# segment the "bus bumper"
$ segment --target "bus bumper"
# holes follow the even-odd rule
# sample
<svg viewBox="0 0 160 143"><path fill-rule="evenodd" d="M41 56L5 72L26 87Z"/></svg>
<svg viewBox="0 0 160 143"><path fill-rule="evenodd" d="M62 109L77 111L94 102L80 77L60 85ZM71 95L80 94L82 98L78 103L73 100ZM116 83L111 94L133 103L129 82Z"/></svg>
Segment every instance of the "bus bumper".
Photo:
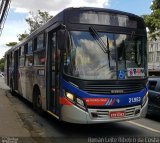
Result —
<svg viewBox="0 0 160 143"><path fill-rule="evenodd" d="M88 111L85 111L74 105L70 106L66 105L63 105L61 109L61 120L66 122L82 124L90 124L101 123L114 122L130 120L141 118L145 117L147 113L148 103L148 98L144 106L142 108L141 105L124 108L108 109L88 109ZM120 118L111 118L110 116L110 112L116 112L118 111L125 111L125 116Z"/></svg>

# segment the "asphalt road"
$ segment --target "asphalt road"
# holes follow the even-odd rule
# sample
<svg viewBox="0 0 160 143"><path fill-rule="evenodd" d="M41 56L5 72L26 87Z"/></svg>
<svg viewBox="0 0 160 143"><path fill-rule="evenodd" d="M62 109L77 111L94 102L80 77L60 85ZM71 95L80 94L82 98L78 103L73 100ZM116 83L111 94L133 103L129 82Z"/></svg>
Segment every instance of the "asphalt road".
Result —
<svg viewBox="0 0 160 143"><path fill-rule="evenodd" d="M160 117L152 117L152 116L142 119L135 120L122 122L102 124L90 125L80 125L74 124L62 123L58 121L52 117L50 115L46 114L42 116L38 115L32 108L31 104L30 104L20 97L16 95L17 96L12 96L9 92L5 92L7 93L7 98L10 103L12 110L17 113L16 114L17 121L18 121L22 122L22 126L26 131L27 129L27 134L30 133L28 137L22 140L27 142L28 138L32 138L34 143L35 142L50 142L48 141L55 142L93 142L127 142L154 143L160 143ZM4 87L4 90L9 89L4 84L2 79L0 79L0 93ZM1 135L1 129L3 128L0 128L0 137ZM22 137L25 135L19 135Z"/></svg>

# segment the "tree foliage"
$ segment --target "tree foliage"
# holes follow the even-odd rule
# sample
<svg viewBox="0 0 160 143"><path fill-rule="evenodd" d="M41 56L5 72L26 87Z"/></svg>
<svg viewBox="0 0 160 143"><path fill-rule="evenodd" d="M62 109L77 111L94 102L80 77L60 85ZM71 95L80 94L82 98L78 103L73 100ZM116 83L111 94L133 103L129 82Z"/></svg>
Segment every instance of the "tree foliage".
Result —
<svg viewBox="0 0 160 143"><path fill-rule="evenodd" d="M46 22L52 18L52 16L50 16L48 12L44 11L44 12L40 10L39 9L36 15L36 13L30 12L30 17L28 18L26 18L26 22L29 24L30 28L29 30L30 32L31 33L37 29L41 26L45 24Z"/></svg>
<svg viewBox="0 0 160 143"><path fill-rule="evenodd" d="M4 69L4 62L5 62L4 58L1 58L0 61L0 71L2 71L3 73Z"/></svg>
<svg viewBox="0 0 160 143"><path fill-rule="evenodd" d="M4 69L4 63L0 63L0 71L2 71L3 73Z"/></svg>
<svg viewBox="0 0 160 143"><path fill-rule="evenodd" d="M53 17L51 16L50 16L48 12L39 10L35 13L31 11L29 12L30 16L30 17L25 19L25 20L29 26L29 33L26 32L26 30L23 34L19 34L18 36L18 40L21 41L34 31L43 25L49 20Z"/></svg>
<svg viewBox="0 0 160 143"><path fill-rule="evenodd" d="M16 42L9 42L9 43L5 45L7 46L12 47L18 43Z"/></svg>
<svg viewBox="0 0 160 143"><path fill-rule="evenodd" d="M23 34L21 34L17 35L19 41L21 41L26 38L29 34L25 31Z"/></svg>
<svg viewBox="0 0 160 143"><path fill-rule="evenodd" d="M145 15L143 16L147 27L148 27L149 31L149 34L151 39L155 39L156 40L159 36L160 38L160 0L153 0L151 7L150 7L152 11L150 15Z"/></svg>
<svg viewBox="0 0 160 143"><path fill-rule="evenodd" d="M28 33L25 31L24 33L20 34L17 35L19 41L21 41L34 31L44 24L53 17L51 15L50 16L48 12L39 10L35 13L33 12L28 12L30 13L30 17L25 19L29 26L29 33ZM11 47L17 44L17 42L11 42L5 45L10 46L11 46Z"/></svg>

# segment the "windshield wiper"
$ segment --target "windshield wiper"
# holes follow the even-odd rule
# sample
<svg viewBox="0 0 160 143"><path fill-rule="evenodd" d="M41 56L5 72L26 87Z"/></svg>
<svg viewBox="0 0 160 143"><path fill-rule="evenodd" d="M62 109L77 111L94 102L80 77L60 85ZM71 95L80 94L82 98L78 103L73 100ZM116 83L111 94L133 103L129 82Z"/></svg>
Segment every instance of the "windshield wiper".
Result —
<svg viewBox="0 0 160 143"><path fill-rule="evenodd" d="M92 36L96 41L104 53L108 53L109 66L110 68L110 56L109 43L108 36L107 39L107 45L106 45L98 33L92 25L89 29L89 31Z"/></svg>

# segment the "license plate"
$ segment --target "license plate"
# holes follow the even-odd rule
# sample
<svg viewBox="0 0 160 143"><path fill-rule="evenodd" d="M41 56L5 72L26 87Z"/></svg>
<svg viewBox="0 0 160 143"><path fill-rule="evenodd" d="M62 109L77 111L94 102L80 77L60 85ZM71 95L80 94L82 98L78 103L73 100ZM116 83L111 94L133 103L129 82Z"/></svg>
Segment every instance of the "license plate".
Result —
<svg viewBox="0 0 160 143"><path fill-rule="evenodd" d="M125 116L125 111L112 111L109 113L110 117L111 118L124 118Z"/></svg>

